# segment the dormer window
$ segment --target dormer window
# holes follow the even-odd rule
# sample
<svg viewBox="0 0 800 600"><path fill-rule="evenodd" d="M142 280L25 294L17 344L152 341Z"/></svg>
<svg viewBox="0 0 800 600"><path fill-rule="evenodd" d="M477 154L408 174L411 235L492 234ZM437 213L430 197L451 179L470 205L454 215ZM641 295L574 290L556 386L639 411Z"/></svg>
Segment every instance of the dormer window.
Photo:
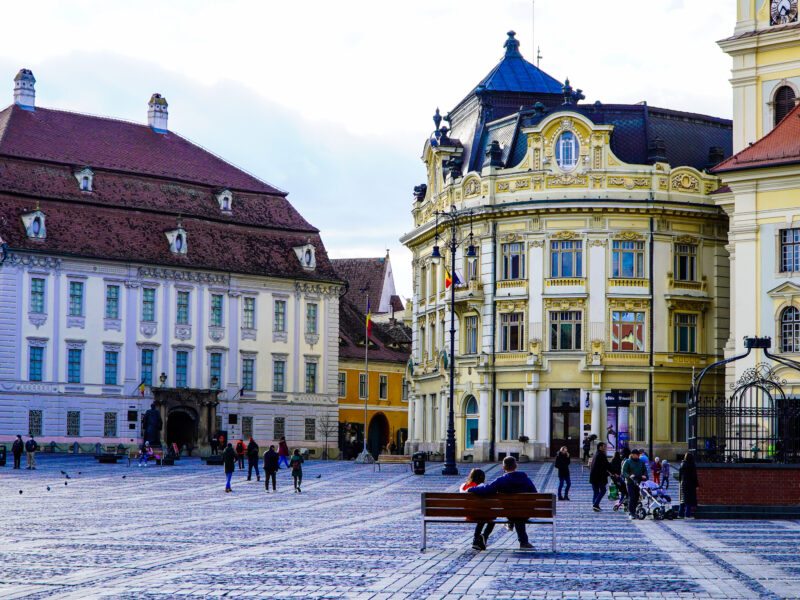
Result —
<svg viewBox="0 0 800 600"><path fill-rule="evenodd" d="M28 237L32 239L46 239L46 227L45 214L37 208L38 209L30 213L24 214L21 217Z"/></svg>
<svg viewBox="0 0 800 600"><path fill-rule="evenodd" d="M225 189L220 191L216 195L221 211L228 212L232 211L232 191Z"/></svg>
<svg viewBox="0 0 800 600"><path fill-rule="evenodd" d="M314 270L316 266L315 255L315 248L309 239L305 245L293 248L302 267L306 270Z"/></svg>
<svg viewBox="0 0 800 600"><path fill-rule="evenodd" d="M170 251L175 254L184 255L188 252L187 237L187 233L179 223L178 229L173 230L165 233L170 245Z"/></svg>
<svg viewBox="0 0 800 600"><path fill-rule="evenodd" d="M92 191L93 178L94 174L90 168L87 167L79 171L74 172L74 175L79 184L79 188L81 191L90 192Z"/></svg>

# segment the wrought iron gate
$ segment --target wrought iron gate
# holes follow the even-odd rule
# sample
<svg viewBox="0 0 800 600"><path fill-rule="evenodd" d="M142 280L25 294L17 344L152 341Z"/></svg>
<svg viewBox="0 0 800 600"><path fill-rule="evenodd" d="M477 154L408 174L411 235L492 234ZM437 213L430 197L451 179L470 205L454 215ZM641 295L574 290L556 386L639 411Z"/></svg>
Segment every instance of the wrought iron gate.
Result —
<svg viewBox="0 0 800 600"><path fill-rule="evenodd" d="M701 381L708 370L745 357L755 348L762 349L766 357L800 372L800 364L785 358L772 355L769 351L771 343L770 338L746 338L745 343L747 353L711 365L702 371L692 387L689 409L689 448L696 456L697 462L759 462L800 463L800 398L786 396L784 390L785 381L777 376L776 369L764 362L746 370L734 385L730 396L704 396L699 393Z"/></svg>

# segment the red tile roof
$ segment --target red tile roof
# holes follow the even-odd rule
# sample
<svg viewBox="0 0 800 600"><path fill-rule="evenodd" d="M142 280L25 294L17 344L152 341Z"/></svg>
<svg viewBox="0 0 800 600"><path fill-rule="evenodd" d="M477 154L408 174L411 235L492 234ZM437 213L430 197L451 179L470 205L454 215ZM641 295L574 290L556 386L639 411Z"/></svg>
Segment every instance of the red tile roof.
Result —
<svg viewBox="0 0 800 600"><path fill-rule="evenodd" d="M739 170L783 165L796 163L800 163L800 105L794 107L775 128L762 138L710 170L714 173L721 173Z"/></svg>
<svg viewBox="0 0 800 600"><path fill-rule="evenodd" d="M344 297L354 304L361 311L366 313L366 296L361 291L362 289L368 291L370 299L370 305L373 313L377 313L384 286L387 262L384 256L377 258L358 258L336 259L331 260L333 267L340 278L349 283L349 287Z"/></svg>
<svg viewBox="0 0 800 600"><path fill-rule="evenodd" d="M172 132L156 133L149 126L113 119L37 107L33 112L13 105L0 112L0 154L74 166L81 166L181 180L234 190L286 195L280 191Z"/></svg>
<svg viewBox="0 0 800 600"><path fill-rule="evenodd" d="M400 324L373 323L372 335L370 339L369 360L396 362L404 364L409 360L411 345L411 333L410 329ZM364 346L364 340L366 333L366 315L343 296L340 301L339 323L340 333L339 358L350 358L363 360L365 351Z"/></svg>

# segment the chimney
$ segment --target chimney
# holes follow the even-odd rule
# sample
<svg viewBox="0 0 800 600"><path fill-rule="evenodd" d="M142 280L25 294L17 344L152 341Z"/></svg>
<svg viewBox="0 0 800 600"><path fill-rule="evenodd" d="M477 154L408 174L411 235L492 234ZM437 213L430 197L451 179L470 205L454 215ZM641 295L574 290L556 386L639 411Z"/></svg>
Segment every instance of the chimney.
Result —
<svg viewBox="0 0 800 600"><path fill-rule="evenodd" d="M14 78L14 103L27 110L35 111L35 79L32 72L28 69L22 68Z"/></svg>
<svg viewBox="0 0 800 600"><path fill-rule="evenodd" d="M167 133L168 109L167 101L158 93L154 93L151 98L148 104L148 124L156 133Z"/></svg>

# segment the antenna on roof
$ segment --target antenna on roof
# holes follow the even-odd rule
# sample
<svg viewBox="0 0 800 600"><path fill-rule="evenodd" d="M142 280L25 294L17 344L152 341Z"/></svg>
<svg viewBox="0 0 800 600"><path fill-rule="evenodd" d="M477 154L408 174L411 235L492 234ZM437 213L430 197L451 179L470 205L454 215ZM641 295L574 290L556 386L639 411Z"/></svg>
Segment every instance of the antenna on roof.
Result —
<svg viewBox="0 0 800 600"><path fill-rule="evenodd" d="M532 46L532 55L535 55L535 0L532 0L532 36L531 40Z"/></svg>
<svg viewBox="0 0 800 600"><path fill-rule="evenodd" d="M540 48L537 48L536 59L536 65L538 69L539 67L540 61L542 57L540 50Z"/></svg>

